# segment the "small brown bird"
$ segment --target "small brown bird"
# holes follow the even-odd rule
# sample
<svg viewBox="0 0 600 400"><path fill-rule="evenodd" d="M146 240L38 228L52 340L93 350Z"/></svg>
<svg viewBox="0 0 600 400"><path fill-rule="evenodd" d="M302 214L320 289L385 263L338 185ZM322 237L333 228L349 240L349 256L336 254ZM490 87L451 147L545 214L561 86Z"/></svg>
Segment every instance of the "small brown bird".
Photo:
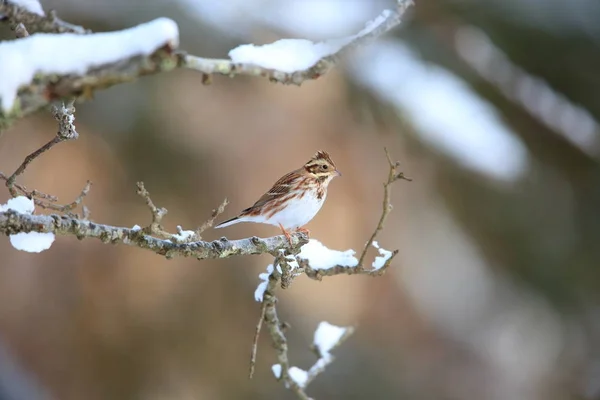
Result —
<svg viewBox="0 0 600 400"><path fill-rule="evenodd" d="M309 161L300 168L285 175L281 178L252 206L243 210L238 216L223 222L214 228L221 228L241 222L248 222L263 223L278 226L291 243L290 230L300 231L309 234L308 230L301 228L313 218L321 208L326 198L328 185L333 178L341 175L327 152L319 150Z"/></svg>

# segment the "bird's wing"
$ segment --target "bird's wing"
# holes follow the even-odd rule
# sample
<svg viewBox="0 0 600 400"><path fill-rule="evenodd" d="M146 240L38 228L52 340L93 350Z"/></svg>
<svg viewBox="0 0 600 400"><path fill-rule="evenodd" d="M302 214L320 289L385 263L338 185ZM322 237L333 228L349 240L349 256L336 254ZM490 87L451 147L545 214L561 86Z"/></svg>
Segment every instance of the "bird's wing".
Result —
<svg viewBox="0 0 600 400"><path fill-rule="evenodd" d="M285 175L278 180L269 191L268 191L252 206L242 211L240 215L241 216L252 214L256 211L260 210L263 206L271 201L282 197L288 193L297 184L297 180L303 176L296 170Z"/></svg>

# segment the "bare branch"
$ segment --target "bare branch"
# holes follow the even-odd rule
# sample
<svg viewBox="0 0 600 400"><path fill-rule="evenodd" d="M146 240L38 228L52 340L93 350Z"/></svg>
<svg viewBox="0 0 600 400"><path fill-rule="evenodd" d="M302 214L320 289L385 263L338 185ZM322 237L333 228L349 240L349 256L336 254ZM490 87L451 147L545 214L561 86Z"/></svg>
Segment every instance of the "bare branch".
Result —
<svg viewBox="0 0 600 400"><path fill-rule="evenodd" d="M382 229L387 218L393 207L391 203L391 192L390 185L399 179L403 179L408 181L412 181L412 179L405 176L403 172L397 170L401 164L398 162L393 162L386 147L384 150L390 168L387 181L383 184L384 188L384 192L382 209L382 213L378 223L373 233L365 245L360 257L359 262L356 268L357 270L362 272L364 269L364 261L367 252L372 245L377 236Z"/></svg>
<svg viewBox="0 0 600 400"><path fill-rule="evenodd" d="M20 195L15 187L15 182L17 177L22 174L30 163L42 154L51 148L55 145L63 141L58 135L50 141L32 153L27 156L22 163L12 175L6 179L6 185L11 195L14 197Z"/></svg>
<svg viewBox="0 0 600 400"><path fill-rule="evenodd" d="M261 307L261 312L259 320L257 324L253 341L251 353L250 365L249 374L249 378L252 380L254 372L256 363L256 358L258 346L258 342L263 322L265 318L266 308L267 302L263 301Z"/></svg>
<svg viewBox="0 0 600 400"><path fill-rule="evenodd" d="M78 135L74 125L74 115L75 109L73 99L68 104L54 105L52 111L54 117L58 123L58 130L56 135L53 139L37 150L27 156L18 168L11 176L7 177L0 171L0 179L6 180L6 185L11 195L15 197L21 194L33 199L35 204L45 209L50 209L61 212L70 212L80 205L84 198L88 193L92 183L88 181L79 196L71 203L64 205L53 204L59 200L54 196L43 193L36 190L28 191L24 186L16 184L16 180L19 175L23 174L30 163L57 144L65 141L77 139Z"/></svg>
<svg viewBox="0 0 600 400"><path fill-rule="evenodd" d="M211 217L200 226L196 231L196 236L199 241L201 238L201 234L207 229L213 226L215 220L218 216L224 212L225 208L229 203L228 199L225 198L218 208L212 210Z"/></svg>
<svg viewBox="0 0 600 400"><path fill-rule="evenodd" d="M69 106L65 108L64 104L60 107L55 106L53 109L53 114L55 118L59 123L59 129L56 136L50 141L40 148L27 156L23 162L11 176L6 179L6 185L13 198L19 195L15 185L16 178L23 173L29 164L42 154L53 147L54 145L67 140L77 139L78 135L73 125L74 119L73 113L75 110L71 101Z"/></svg>
<svg viewBox="0 0 600 400"><path fill-rule="evenodd" d="M164 239L169 238L173 235L166 231L165 231L161 224L163 217L168 213L167 209L161 207L161 208L156 207L151 199L148 191L146 190L143 182L137 182L137 194L144 199L146 204L150 210L152 217L152 221L150 225L144 229L144 233L154 235Z"/></svg>
<svg viewBox="0 0 600 400"><path fill-rule="evenodd" d="M279 379L283 380L287 387L291 390L301 399L306 400L310 399L299 384L292 379L289 373L290 366L288 358L288 350L287 339L283 331L282 326L284 326L280 321L278 317L276 307L277 299L274 294L278 283L280 281L281 275L275 267L273 272L269 278L269 282L264 295L264 303L265 313L264 320L270 335L272 342L277 354L278 363L281 367L281 374Z"/></svg>
<svg viewBox="0 0 600 400"><path fill-rule="evenodd" d="M159 239L146 234L142 230L137 229L98 224L66 215L31 215L18 213L11 210L6 212L0 212L0 232L7 235L23 232L52 232L58 235L69 236L74 236L81 240L85 238L95 238L100 240L104 243L117 244L123 244L149 250L157 254L170 258L177 256L201 259L217 259L245 255L270 254L274 256L281 250L289 249L290 245L285 236L281 235L267 238L254 237L245 239L231 241L224 238L210 242L201 241L182 244L169 240ZM293 247L298 247L308 242L307 237L301 233L293 233L292 238Z"/></svg>

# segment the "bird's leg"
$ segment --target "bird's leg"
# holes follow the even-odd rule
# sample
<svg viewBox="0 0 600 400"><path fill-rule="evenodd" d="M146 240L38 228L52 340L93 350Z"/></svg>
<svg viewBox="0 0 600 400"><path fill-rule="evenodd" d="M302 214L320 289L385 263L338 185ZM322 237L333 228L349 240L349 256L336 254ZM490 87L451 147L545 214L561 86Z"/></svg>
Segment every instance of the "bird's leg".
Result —
<svg viewBox="0 0 600 400"><path fill-rule="evenodd" d="M291 247L292 245L293 247L291 236L289 232L288 232L280 223L279 226L282 231L282 232L287 239Z"/></svg>

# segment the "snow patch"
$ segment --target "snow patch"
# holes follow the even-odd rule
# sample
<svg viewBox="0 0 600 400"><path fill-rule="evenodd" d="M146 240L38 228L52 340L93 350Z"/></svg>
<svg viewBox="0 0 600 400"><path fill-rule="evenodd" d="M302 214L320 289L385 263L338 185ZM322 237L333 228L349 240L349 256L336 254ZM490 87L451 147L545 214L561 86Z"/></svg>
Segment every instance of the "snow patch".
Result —
<svg viewBox="0 0 600 400"><path fill-rule="evenodd" d="M329 353L339 342L348 330L348 328L336 326L329 323L325 321L320 323L315 332L313 342L315 346L319 351L321 357L326 357Z"/></svg>
<svg viewBox="0 0 600 400"><path fill-rule="evenodd" d="M234 63L244 63L257 65L269 69L273 69L289 73L306 70L310 68L323 58L339 52L342 48L355 40L368 34L377 28L389 18L391 11L386 10L376 18L366 24L365 28L355 35L316 43L306 39L282 39L272 43L260 46L249 44L244 44L233 49L229 52L229 56Z"/></svg>
<svg viewBox="0 0 600 400"><path fill-rule="evenodd" d="M263 282L260 282L255 291L254 296L256 301L258 302L262 302L269 281L269 277L273 272L274 268L272 264L268 264L266 271L267 272L259 274L259 279Z"/></svg>
<svg viewBox="0 0 600 400"><path fill-rule="evenodd" d="M308 380L308 372L304 370L297 367L290 367L288 371L288 373L291 379L302 388L304 388L305 387Z"/></svg>
<svg viewBox="0 0 600 400"><path fill-rule="evenodd" d="M373 247L377 248L380 254L380 256L376 256L374 262L373 260L372 267L376 270L377 270L383 267L388 260L392 257L393 253L392 251L387 250L380 247L377 241L373 241L372 246L373 244Z"/></svg>
<svg viewBox="0 0 600 400"><path fill-rule="evenodd" d="M329 249L316 239L310 239L310 241L302 247L298 257L307 260L313 269L328 269L338 265L346 267L354 267L358 265L358 259L354 255L356 254L354 250L339 251Z"/></svg>
<svg viewBox="0 0 600 400"><path fill-rule="evenodd" d="M55 239L54 233L27 232L29 233L22 232L20 233L10 235L10 243L15 249L27 252L38 253L50 248Z"/></svg>
<svg viewBox="0 0 600 400"><path fill-rule="evenodd" d="M10 235L9 239L11 244L15 249L27 252L38 253L50 248L55 239L54 233L50 232L45 233L35 232L22 232ZM0 212L4 212L11 210L23 214L33 214L35 207L34 201L24 196L18 196L7 201L6 205L0 205Z"/></svg>

